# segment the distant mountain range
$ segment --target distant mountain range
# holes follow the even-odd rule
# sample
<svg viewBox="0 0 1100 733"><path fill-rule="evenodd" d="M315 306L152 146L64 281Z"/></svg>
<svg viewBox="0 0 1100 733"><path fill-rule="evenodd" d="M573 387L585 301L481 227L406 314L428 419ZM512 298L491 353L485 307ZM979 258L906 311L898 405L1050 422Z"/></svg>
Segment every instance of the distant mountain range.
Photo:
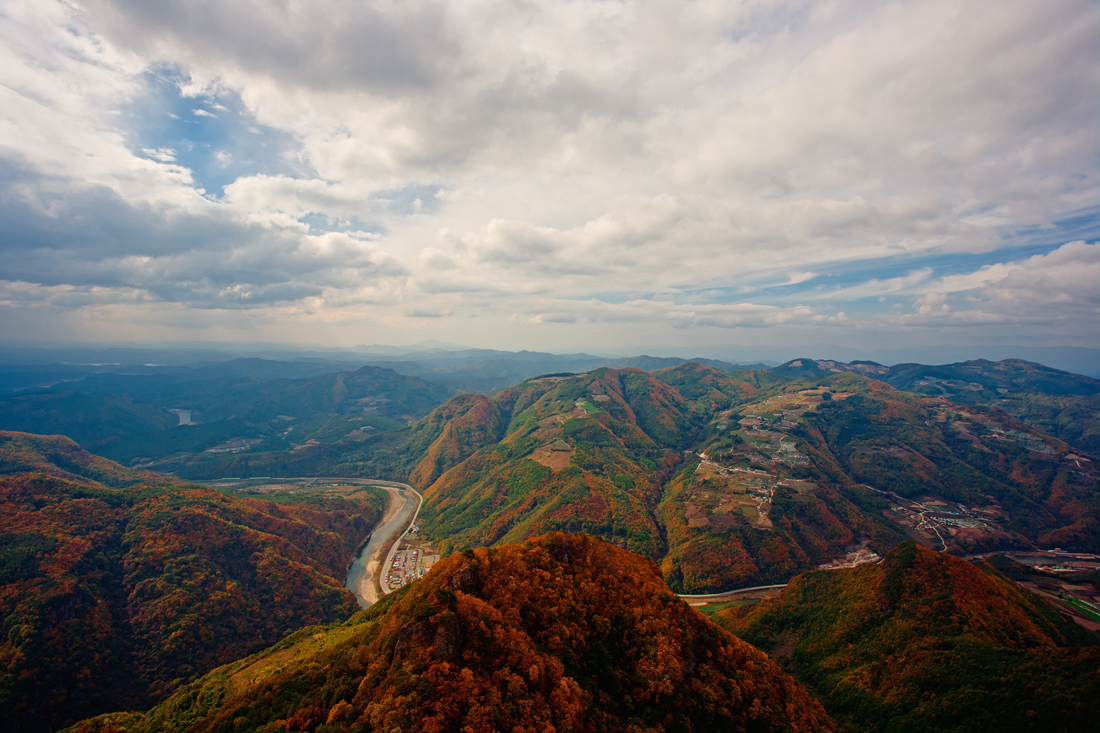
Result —
<svg viewBox="0 0 1100 733"><path fill-rule="evenodd" d="M487 361L518 353L533 354L538 352L511 352L429 340L403 346L366 344L350 347L308 347L278 344L222 343L170 343L107 346L85 345L43 345L0 342L0 365L34 365L57 364L80 365L144 365L183 366L205 363L216 364L239 358L257 358L272 361L344 364L346 369L387 360L421 362L443 357L449 352L466 352L469 360ZM917 345L900 348L863 350L827 343L778 346L753 346L714 342L701 347L672 348L661 344L638 345L601 352L595 355L585 353L549 354L544 356L610 361L642 354L679 358L685 354L741 365L758 364L773 366L790 360L796 354L813 354L817 358L846 362L868 360L890 365L905 363L941 364L980 359L995 361L1016 358L1045 364L1058 369L1100 378L1100 348L1076 346L983 345L979 344L926 346Z"/></svg>
<svg viewBox="0 0 1100 733"><path fill-rule="evenodd" d="M581 372L604 366L655 369L681 364L685 358L640 356L618 357L522 351L513 352L452 346L448 348L427 348L409 351L391 347L361 347L379 351L333 350L320 353L294 352L265 353L265 358L255 356L228 358L226 354L207 350L145 350L129 348L101 349L48 349L8 348L0 350L0 393L58 387L79 382L94 389L97 383L110 392L123 379L148 383L147 390L156 391L173 384L243 377L258 379L299 379L360 369L363 365L390 368L401 374L439 383L450 390L492 393L539 374L564 371ZM773 366L777 363L735 363L701 358L695 360L725 369Z"/></svg>

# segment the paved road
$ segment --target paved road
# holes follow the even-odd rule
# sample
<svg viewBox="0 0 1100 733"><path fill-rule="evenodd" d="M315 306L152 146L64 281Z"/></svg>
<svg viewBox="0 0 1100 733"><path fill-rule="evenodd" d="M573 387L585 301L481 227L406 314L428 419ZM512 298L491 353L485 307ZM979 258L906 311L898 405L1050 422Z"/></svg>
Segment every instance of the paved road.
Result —
<svg viewBox="0 0 1100 733"><path fill-rule="evenodd" d="M382 566L382 579L380 583L383 596L393 592L385 581L385 577L392 565L393 558L402 539L407 535L411 528L415 523L420 509L423 503L423 496L412 487L406 484L397 484L407 491L415 494L418 500L416 508L410 520L404 524L405 529L397 539L393 542ZM410 501L409 500L406 493L406 502Z"/></svg>
<svg viewBox="0 0 1100 733"><path fill-rule="evenodd" d="M374 571L384 562L392 562L392 548L388 558L382 558L380 553L389 540L400 530L402 538L414 521L424 498L409 485L395 482L376 481L371 483L390 491L390 502L378 527L373 531L367 546L353 563L348 573L346 585L356 596L361 607L366 608L378 601L378 594L373 582ZM418 500L414 511L411 493L415 494ZM393 542L393 549L399 543ZM412 513L412 521L408 520Z"/></svg>
<svg viewBox="0 0 1100 733"><path fill-rule="evenodd" d="M690 601L694 600L715 601L721 601L741 594L758 591L786 588L787 584L777 584L775 585L769 585L741 588L723 592L710 594L677 594L680 598Z"/></svg>

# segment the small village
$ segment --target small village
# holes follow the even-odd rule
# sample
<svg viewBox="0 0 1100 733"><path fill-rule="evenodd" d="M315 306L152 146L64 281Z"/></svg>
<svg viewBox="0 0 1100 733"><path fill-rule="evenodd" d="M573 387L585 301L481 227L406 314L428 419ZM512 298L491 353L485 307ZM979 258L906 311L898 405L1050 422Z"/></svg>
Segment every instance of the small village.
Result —
<svg viewBox="0 0 1100 733"><path fill-rule="evenodd" d="M440 558L438 554L434 553L429 543L420 538L420 526L414 523L404 537L399 540L387 563L382 583L384 593L390 593L425 575Z"/></svg>
<svg viewBox="0 0 1100 733"><path fill-rule="evenodd" d="M217 454L222 453L234 454L249 450L263 441L259 438L252 438L248 439L235 439L229 440L210 448L205 449L205 453Z"/></svg>
<svg viewBox="0 0 1100 733"><path fill-rule="evenodd" d="M934 549L945 551L949 540L977 539L987 534L1006 534L999 523L1006 516L997 502L991 501L988 505L974 506L944 501L928 495L915 500L907 499L895 493L863 484L863 487L882 495L890 500L890 507L882 511L884 516L897 522L916 540Z"/></svg>
<svg viewBox="0 0 1100 733"><path fill-rule="evenodd" d="M775 491L780 487L791 489L801 494L814 491L818 486L812 481L795 478L784 468L797 470L810 464L810 458L799 450L796 440L786 433L797 427L806 411L828 399L844 400L848 395L842 392L823 396L827 389L815 388L791 394L783 394L744 408L742 417L735 422L732 409L720 414L712 427L720 435L703 449L689 450L684 453L701 460L695 471L696 481L684 506L688 527L721 531L744 521L760 530L771 530L773 525L769 515Z"/></svg>

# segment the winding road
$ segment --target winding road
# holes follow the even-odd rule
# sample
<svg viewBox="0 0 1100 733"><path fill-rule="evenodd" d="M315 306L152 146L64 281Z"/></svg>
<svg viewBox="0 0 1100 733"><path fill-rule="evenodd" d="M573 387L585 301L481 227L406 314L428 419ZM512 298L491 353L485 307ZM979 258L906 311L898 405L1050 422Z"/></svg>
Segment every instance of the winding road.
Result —
<svg viewBox="0 0 1100 733"><path fill-rule="evenodd" d="M914 504L924 510L918 514L920 519L920 523L917 528L920 529L929 529L933 530L940 541L942 546L942 552L947 552L946 542L940 533L937 525L930 519L925 516L929 511L933 511L919 504Z"/></svg>
<svg viewBox="0 0 1100 733"><path fill-rule="evenodd" d="M346 587L354 593L361 607L365 609L377 602L381 595L387 595L392 591L387 588L385 583L381 583L381 593L373 581L376 572L389 567L400 543L415 523L423 504L423 495L411 486L403 483L378 481L371 484L390 492L389 504L377 528L373 532L366 547L354 561L348 571ZM688 603L713 602L731 599L743 594L777 591L786 588L786 583L734 589L712 594L677 594ZM384 558L381 552L389 546Z"/></svg>
<svg viewBox="0 0 1100 733"><path fill-rule="evenodd" d="M368 544L354 561L348 572L345 586L354 593L361 607L367 608L379 600L379 592L373 581L376 572L390 563L400 541L408 532L418 515L423 502L423 496L412 487L404 483L376 481L371 484L387 491L390 495L390 501L382 518L370 537ZM389 552L384 559L381 552L397 532L402 532L390 546ZM383 595L389 591L383 590Z"/></svg>
<svg viewBox="0 0 1100 733"><path fill-rule="evenodd" d="M687 600L721 601L728 597L749 592L762 591L784 588L788 585L784 584L766 585L741 588L716 593L706 594L676 594L681 598Z"/></svg>
<svg viewBox="0 0 1100 733"><path fill-rule="evenodd" d="M392 567L393 558L401 542L415 524L420 509L423 503L423 496L409 485L402 484L406 491L410 491L417 496L418 500L417 506L411 518L405 526L405 528L401 535L392 543L382 566L383 570L388 572L388 568ZM383 595L387 595L394 591L384 582L380 582L381 590ZM405 502L410 501L406 495Z"/></svg>

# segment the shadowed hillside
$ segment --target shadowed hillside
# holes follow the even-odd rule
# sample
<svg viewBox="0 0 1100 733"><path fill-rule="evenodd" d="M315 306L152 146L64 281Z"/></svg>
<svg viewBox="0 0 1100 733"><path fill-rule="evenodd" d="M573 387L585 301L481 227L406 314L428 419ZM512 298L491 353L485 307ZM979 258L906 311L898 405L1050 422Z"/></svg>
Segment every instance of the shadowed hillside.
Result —
<svg viewBox="0 0 1100 733"><path fill-rule="evenodd" d="M0 703L7 715L7 731L45 731L100 711L144 706L211 668L267 646L304 625L337 621L354 613L359 606L342 584L346 563L380 515L371 502L324 497L314 503L283 506L267 501L234 499L202 487L169 482L141 483L142 475L85 453L66 438L4 433L0 435L0 460L8 473L0 478L0 615L4 624L0 652ZM11 474L12 467L35 469Z"/></svg>
<svg viewBox="0 0 1100 733"><path fill-rule="evenodd" d="M852 731L1079 731L1091 728L1100 712L1100 649L1092 636L987 565L978 565L927 550L909 541L892 550L883 563L846 570L812 572L795 578L781 596L753 607L718 612L717 622L765 650L820 698L834 719Z"/></svg>
<svg viewBox="0 0 1100 733"><path fill-rule="evenodd" d="M326 374L300 379L264 378L263 371L213 377L200 371L192 380L174 374L171 379L142 375L98 375L74 382L66 381L47 389L0 397L0 428L42 434L63 434L78 442L82 447L128 465L144 465L171 472L193 464L219 463L229 447L275 451L364 437L363 432L394 430L422 417L455 393L450 387L399 374L388 368L365 366L355 371ZM179 424L180 418L169 410L184 409L193 424ZM220 453L208 453L222 445Z"/></svg>

